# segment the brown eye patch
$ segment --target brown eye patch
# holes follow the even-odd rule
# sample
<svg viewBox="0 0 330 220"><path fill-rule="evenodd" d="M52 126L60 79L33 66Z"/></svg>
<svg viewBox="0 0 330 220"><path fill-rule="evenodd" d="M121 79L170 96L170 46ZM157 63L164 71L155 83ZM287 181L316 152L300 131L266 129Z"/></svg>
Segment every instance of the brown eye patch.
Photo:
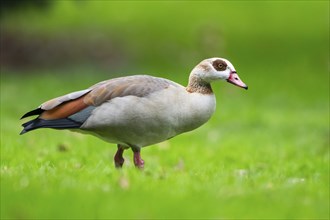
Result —
<svg viewBox="0 0 330 220"><path fill-rule="evenodd" d="M213 65L214 68L218 71L222 71L226 69L227 65L225 61L218 59L214 61L212 65Z"/></svg>

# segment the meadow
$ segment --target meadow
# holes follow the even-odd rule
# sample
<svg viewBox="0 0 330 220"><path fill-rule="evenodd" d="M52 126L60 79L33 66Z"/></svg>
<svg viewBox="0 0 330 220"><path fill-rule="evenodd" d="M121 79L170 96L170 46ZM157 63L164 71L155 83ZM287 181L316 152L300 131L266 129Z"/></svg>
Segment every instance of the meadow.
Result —
<svg viewBox="0 0 330 220"><path fill-rule="evenodd" d="M1 21L1 28L35 36L43 35L51 38L71 34L85 40L90 32L101 32L105 37L118 43L117 50L121 49L121 60L105 68L85 61L69 67L48 68L43 66L31 69L20 68L16 69L1 67L1 219L240 219L329 219L329 5L327 1L305 2L301 1L233 2L109 2L95 1L77 5L71 2L59 1L44 12L28 9L4 16ZM250 88L246 91L224 82L214 83L213 88L217 98L217 110L208 123L196 130L142 150L145 167L143 171L135 169L132 159L132 152L126 151L124 169L115 170L112 159L117 147L91 136L65 131L42 129L20 136L22 115L48 99L70 92L86 88L102 80L124 75L143 73L167 78L182 84L187 84L189 72L202 59L215 56L226 57L234 64L240 77Z"/></svg>

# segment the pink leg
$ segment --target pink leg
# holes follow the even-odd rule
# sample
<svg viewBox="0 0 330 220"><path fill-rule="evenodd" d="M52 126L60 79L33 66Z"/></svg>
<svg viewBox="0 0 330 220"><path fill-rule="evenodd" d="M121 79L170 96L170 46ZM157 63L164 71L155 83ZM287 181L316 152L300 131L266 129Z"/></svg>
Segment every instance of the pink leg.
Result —
<svg viewBox="0 0 330 220"><path fill-rule="evenodd" d="M117 147L118 145L118 149L114 157L114 161L116 169L117 168L121 168L123 166L124 162L123 153L125 149L124 147L118 144Z"/></svg>
<svg viewBox="0 0 330 220"><path fill-rule="evenodd" d="M142 158L141 157L140 153L140 149L136 150L137 149L133 149L134 157L134 163L136 167L141 169L144 168L144 162Z"/></svg>

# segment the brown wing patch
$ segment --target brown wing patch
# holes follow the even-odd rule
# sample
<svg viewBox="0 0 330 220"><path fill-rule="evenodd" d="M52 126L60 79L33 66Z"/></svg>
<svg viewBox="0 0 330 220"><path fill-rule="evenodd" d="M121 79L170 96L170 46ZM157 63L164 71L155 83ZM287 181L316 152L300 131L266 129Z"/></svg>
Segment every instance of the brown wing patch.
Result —
<svg viewBox="0 0 330 220"><path fill-rule="evenodd" d="M117 97L134 96L140 97L144 97L154 92L167 88L171 85L178 86L178 85L170 81L160 78L142 75L135 75L137 76L132 76L117 78L111 80L105 81L90 88L93 90L87 94L84 99L84 102L88 105L98 106L107 101Z"/></svg>
<svg viewBox="0 0 330 220"><path fill-rule="evenodd" d="M48 120L65 118L80 111L88 106L84 101L84 96L80 97L80 98L65 102L54 108L50 110L44 111L40 116L40 118Z"/></svg>
<svg viewBox="0 0 330 220"><path fill-rule="evenodd" d="M105 86L101 86L93 90L84 97L83 100L84 103L87 103L87 105L91 105L96 106L98 105L98 100L102 99L106 99L108 92Z"/></svg>

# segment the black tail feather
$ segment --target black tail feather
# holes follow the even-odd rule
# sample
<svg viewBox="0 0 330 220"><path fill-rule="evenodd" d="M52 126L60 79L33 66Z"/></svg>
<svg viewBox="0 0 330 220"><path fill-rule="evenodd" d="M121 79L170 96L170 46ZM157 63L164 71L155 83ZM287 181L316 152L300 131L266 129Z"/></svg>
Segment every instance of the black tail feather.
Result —
<svg viewBox="0 0 330 220"><path fill-rule="evenodd" d="M34 130L40 128L48 128L61 129L78 128L83 124L67 118L50 120L45 120L40 118L36 118L21 125L24 127L20 134L23 134L32 130Z"/></svg>
<svg viewBox="0 0 330 220"><path fill-rule="evenodd" d="M29 112L28 112L21 117L21 119L31 116L35 115L39 115L43 112L46 111L40 108L38 108L33 110Z"/></svg>

